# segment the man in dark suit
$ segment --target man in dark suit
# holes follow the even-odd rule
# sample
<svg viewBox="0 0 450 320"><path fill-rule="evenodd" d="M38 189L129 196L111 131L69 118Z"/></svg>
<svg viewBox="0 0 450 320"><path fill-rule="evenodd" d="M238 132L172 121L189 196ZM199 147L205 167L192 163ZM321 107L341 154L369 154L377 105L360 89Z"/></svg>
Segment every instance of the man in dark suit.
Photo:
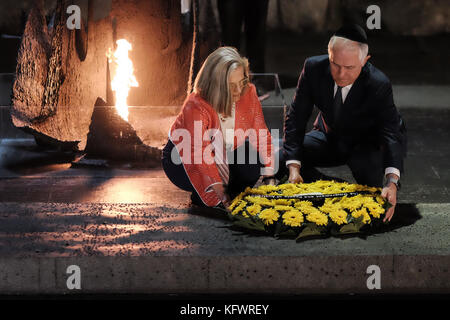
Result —
<svg viewBox="0 0 450 320"><path fill-rule="evenodd" d="M284 126L285 132L283 144L282 160L287 166L290 183L310 182L324 177L314 167L326 167L348 165L357 183L379 187L383 186L382 196L394 205L386 214L385 221L391 219L394 212L399 186L400 173L403 169L403 159L406 153L406 139L404 126L394 103L391 83L387 77L369 62L367 37L363 29L356 25L341 27L331 38L328 47L328 55L316 56L306 59L298 83L294 100L287 113ZM305 134L306 125L311 115L314 104L320 111L313 130Z"/></svg>

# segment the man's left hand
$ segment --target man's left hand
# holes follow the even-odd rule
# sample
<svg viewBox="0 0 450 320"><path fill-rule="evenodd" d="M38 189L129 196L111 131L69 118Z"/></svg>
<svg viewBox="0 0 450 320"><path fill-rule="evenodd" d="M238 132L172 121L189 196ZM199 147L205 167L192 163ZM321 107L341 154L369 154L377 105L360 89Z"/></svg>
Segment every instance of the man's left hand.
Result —
<svg viewBox="0 0 450 320"><path fill-rule="evenodd" d="M390 221L392 217L394 214L397 198L397 188L395 184L393 183L389 183L389 185L385 186L382 190L381 196L391 203L392 207L390 207L387 211L383 220L383 222Z"/></svg>

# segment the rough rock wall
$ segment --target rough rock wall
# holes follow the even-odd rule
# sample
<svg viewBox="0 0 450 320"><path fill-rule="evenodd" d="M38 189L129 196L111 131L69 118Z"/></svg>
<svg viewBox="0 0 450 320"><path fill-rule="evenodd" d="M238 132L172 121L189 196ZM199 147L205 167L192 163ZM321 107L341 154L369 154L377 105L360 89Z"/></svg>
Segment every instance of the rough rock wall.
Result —
<svg viewBox="0 0 450 320"><path fill-rule="evenodd" d="M180 19L181 13L179 1L148 1L142 0L138 1L116 0L113 4L110 16L117 21L117 39L124 38L129 39L133 46L130 56L134 65L136 78L139 83L139 87L130 89L128 104L137 106L148 105L174 105L181 104L185 98L191 51L191 38L183 38L182 28Z"/></svg>
<svg viewBox="0 0 450 320"><path fill-rule="evenodd" d="M47 77L48 66L51 53L51 49L50 44L51 40L47 30L47 26L40 7L34 7L30 13L29 18L24 31L28 36L23 38L20 49L21 54L19 59L20 63L17 65L16 76L16 80L13 86L14 93L13 102L16 112L15 116L23 120L32 119L38 117L42 109L36 106L41 106L44 93L44 88Z"/></svg>
<svg viewBox="0 0 450 320"><path fill-rule="evenodd" d="M94 10L101 1L104 6L107 0L80 1L90 5L87 31L83 26L82 31L68 30L63 19L50 30L46 30L45 21L39 8L32 10L29 16L18 57L17 76L13 91L12 118L15 126L29 128L59 141L80 141L78 148L84 150L92 112L97 97L106 98L107 86L107 61L106 54L109 48L113 48L115 40L125 38L132 43L133 49L130 53L139 87L130 90L128 105L180 105L185 98L191 50L191 38L182 38L180 18L180 3L175 0L137 0L133 1L117 0L110 1L110 10L107 16L98 18ZM87 50L84 59L80 59L80 46L76 44L81 40ZM56 100L44 98L46 91L58 96ZM69 1L60 1L63 11L69 6ZM55 61L51 59L57 55L61 62ZM56 80L58 92L53 88ZM45 101L50 101L52 106L46 105ZM57 29L62 23L65 27Z"/></svg>

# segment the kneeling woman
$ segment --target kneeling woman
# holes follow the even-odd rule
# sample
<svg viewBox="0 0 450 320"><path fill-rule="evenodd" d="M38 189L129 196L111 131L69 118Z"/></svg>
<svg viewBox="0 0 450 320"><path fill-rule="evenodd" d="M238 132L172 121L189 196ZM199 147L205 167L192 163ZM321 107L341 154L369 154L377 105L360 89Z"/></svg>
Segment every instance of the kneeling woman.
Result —
<svg viewBox="0 0 450 320"><path fill-rule="evenodd" d="M274 184L273 174L274 160L271 136L267 128L254 85L249 82L248 60L240 56L233 47L220 47L208 56L195 79L193 92L187 97L179 114L170 129L168 142L163 151L162 164L167 177L179 188L192 192L191 199L194 204L212 207L222 204L228 206L230 199L249 186L253 186L259 179L261 175L266 183Z"/></svg>

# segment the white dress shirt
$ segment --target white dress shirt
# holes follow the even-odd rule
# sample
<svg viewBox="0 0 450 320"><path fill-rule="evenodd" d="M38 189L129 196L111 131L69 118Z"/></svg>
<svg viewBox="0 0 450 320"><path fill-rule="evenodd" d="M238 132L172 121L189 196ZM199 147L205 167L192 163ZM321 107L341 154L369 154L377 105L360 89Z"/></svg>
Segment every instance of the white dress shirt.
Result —
<svg viewBox="0 0 450 320"><path fill-rule="evenodd" d="M346 98L353 84L351 84L349 85L344 87L343 86L341 90L342 96L343 101L341 102L345 103ZM392 173L396 174L400 179L400 172L397 168L391 167L387 167L385 170L385 175ZM301 166L301 162L297 160L290 160L286 161L286 166L292 163L295 163ZM336 94L338 86L335 82L334 89L334 93L333 97Z"/></svg>

